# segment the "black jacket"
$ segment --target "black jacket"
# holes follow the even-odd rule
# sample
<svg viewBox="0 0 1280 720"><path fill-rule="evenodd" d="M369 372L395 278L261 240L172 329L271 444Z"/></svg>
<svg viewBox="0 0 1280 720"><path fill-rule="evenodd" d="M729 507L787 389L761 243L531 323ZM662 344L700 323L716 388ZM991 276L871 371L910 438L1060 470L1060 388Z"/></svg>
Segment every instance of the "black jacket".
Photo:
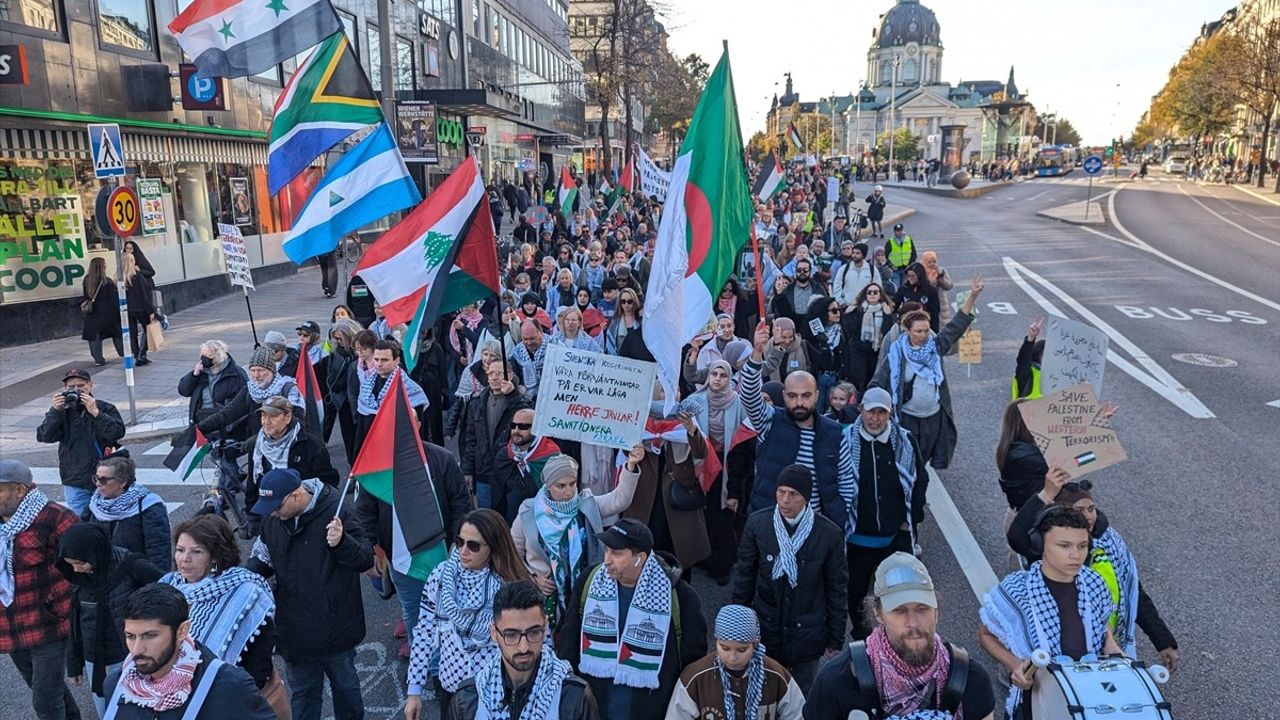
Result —
<svg viewBox="0 0 1280 720"><path fill-rule="evenodd" d="M498 449L505 446L510 436L510 422L516 411L530 406L518 389L503 397L497 408L499 415L494 431L490 433L489 401L492 391L487 387L467 404L462 425L461 465L464 475L472 475L475 482L494 483L494 460ZM493 497L502 497L497 487L492 487Z"/></svg>
<svg viewBox="0 0 1280 720"><path fill-rule="evenodd" d="M463 517L472 510L470 493L456 459L446 448L424 442L427 459L427 465L443 519L447 542L450 546ZM389 555L392 551L392 507L371 494L360 489L355 500L355 518L363 525L366 536Z"/></svg>
<svg viewBox="0 0 1280 720"><path fill-rule="evenodd" d="M105 280L96 293L87 293L82 289L81 301L90 301L90 310L83 318L82 339L88 341L110 338L118 338L122 336L118 303L119 297L116 282Z"/></svg>
<svg viewBox="0 0 1280 720"><path fill-rule="evenodd" d="M269 552L270 565L254 556L245 565L267 578L275 577L276 621L279 653L290 663L350 651L364 639L366 631L360 580L361 574L373 566L373 550L367 534L350 507L344 507L341 516L345 532L341 542L331 549L326 542L327 526L334 517L339 502L340 492L326 486L321 488L314 509L288 521L268 516L263 519L260 539Z"/></svg>
<svg viewBox="0 0 1280 720"><path fill-rule="evenodd" d="M287 376L291 378L296 377L299 360L299 353L296 347L286 346L285 351L285 355L279 368L277 368L277 374Z"/></svg>
<svg viewBox="0 0 1280 720"><path fill-rule="evenodd" d="M190 398L188 418L189 422L196 422L220 410L235 398L247 386L247 376L245 370L238 366L229 355L226 368L220 373L211 390L213 407L206 407L203 398L203 390L209 381L209 374L203 371L199 376L189 371L180 379L177 387L179 395ZM233 433L242 432L242 423L231 430ZM244 437L240 433L236 439Z"/></svg>
<svg viewBox="0 0 1280 720"><path fill-rule="evenodd" d="M354 415L354 403L357 398L349 393L348 381L351 369L356 360L355 355L349 351L337 347L323 360L324 366L324 374L322 380L322 388L327 406L342 412L348 412ZM347 408L350 403L352 409Z"/></svg>
<svg viewBox="0 0 1280 720"><path fill-rule="evenodd" d="M922 308L929 313L930 323L930 329L935 333L939 332L941 309L938 289L926 280L922 280L915 286L908 285L904 282L902 286L898 288L894 298L895 307L900 308L904 303L913 301L921 304Z"/></svg>
<svg viewBox="0 0 1280 720"><path fill-rule="evenodd" d="M161 501L129 517L115 521L97 521L90 510L86 510L80 519L85 522L93 522L103 527L110 538L113 545L143 556L159 569L166 571L170 569L172 562L171 539L171 528L166 505ZM143 505L143 500L139 500L139 506Z"/></svg>
<svg viewBox="0 0 1280 720"><path fill-rule="evenodd" d="M196 720L224 720L231 717L240 720L275 720L275 714L262 695L251 677L241 668L224 663L220 668L211 688L196 716ZM121 701L116 716L116 720L182 720L187 709L186 703L173 709L158 713L146 708ZM198 687L214 656L207 648L197 643L201 653L201 660L192 679L192 693ZM120 678L121 670L116 670L108 677L104 691L109 700Z"/></svg>
<svg viewBox="0 0 1280 720"><path fill-rule="evenodd" d="M238 439L253 438L261 428L259 413L261 402L253 399L246 384L240 391L217 412L198 421L197 426L206 436L222 428L231 428L231 437ZM291 376L280 393L286 397L290 395L291 386L296 385ZM295 405L293 413L296 419L304 416L304 409Z"/></svg>
<svg viewBox="0 0 1280 720"><path fill-rule="evenodd" d="M560 696L559 711L556 720L600 720L601 716L589 687L585 680L571 673L562 683ZM479 705L474 678L470 678L464 681L453 696L444 717L448 720L472 720L476 717ZM527 704L533 684L531 681L513 697L507 696L510 703L509 717L518 718ZM544 646L543 652L549 652Z"/></svg>
<svg viewBox="0 0 1280 720"><path fill-rule="evenodd" d="M847 611L847 593L848 575L843 531L824 516L815 514L813 529L797 553L798 585L793 589L785 575L775 580L772 575L779 549L773 525L774 508L766 508L750 514L743 530L733 574L732 603L753 607L759 617L763 642L770 656L789 667L817 658L826 650L842 648Z"/></svg>
<svg viewBox="0 0 1280 720"><path fill-rule="evenodd" d="M304 426L300 431L289 451L287 467L298 471L302 478L318 478L328 486L337 487L339 483L339 475L332 465L326 444L315 433ZM256 434L244 444L244 455L250 459L250 466L252 470L252 456L258 438ZM263 473L272 469L269 460L263 459ZM251 479L256 482L259 478L255 477ZM295 418L294 422L300 422Z"/></svg>
<svg viewBox="0 0 1280 720"><path fill-rule="evenodd" d="M1020 509L1032 498L1043 489L1045 477L1049 469L1042 453L1035 444L1021 441L1014 441L1009 445L1004 464L1000 471L999 484L1006 497L1009 507L1014 510Z"/></svg>
<svg viewBox="0 0 1280 720"><path fill-rule="evenodd" d="M94 418L82 407L57 409L50 407L37 431L37 441L45 443L58 443L59 472L62 484L88 490L94 490L94 478L98 461L102 458L104 449L117 447L126 433L122 417L116 407L112 403L96 398L99 414Z"/></svg>

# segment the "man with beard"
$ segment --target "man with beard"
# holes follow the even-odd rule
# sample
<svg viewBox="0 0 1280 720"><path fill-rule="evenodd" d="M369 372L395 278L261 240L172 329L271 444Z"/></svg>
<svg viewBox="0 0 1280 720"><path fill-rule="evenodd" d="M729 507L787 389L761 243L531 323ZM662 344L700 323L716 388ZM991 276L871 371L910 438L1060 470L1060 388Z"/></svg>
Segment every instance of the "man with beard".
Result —
<svg viewBox="0 0 1280 720"><path fill-rule="evenodd" d="M796 260L794 268L794 281L773 302L778 316L790 318L793 322L800 324L805 322L805 316L812 298L828 294L827 288L812 278L812 261L806 257Z"/></svg>
<svg viewBox="0 0 1280 720"><path fill-rule="evenodd" d="M949 718L962 715L967 720L993 720L994 696L990 678L980 663L971 662L965 649L942 641L936 631L939 615L935 589L926 567L908 553L897 552L880 564L875 573L874 616L878 625L865 642L852 643L821 668L807 697L804 713L805 720L822 720L854 716L914 718Z"/></svg>
<svg viewBox="0 0 1280 720"><path fill-rule="evenodd" d="M553 438L535 436L532 431L535 414L533 408L522 408L515 411L509 423L510 435L507 444L498 450L494 462L494 484L491 490L498 497L505 497L505 514L508 524L514 523L521 504L525 499L534 497L542 486L542 470L548 459L562 451Z"/></svg>
<svg viewBox="0 0 1280 720"><path fill-rule="evenodd" d="M188 604L181 591L169 585L153 583L134 592L126 602L124 612L124 637L129 653L121 668L107 678L103 691L110 697L104 720L175 720L179 718L201 720L232 718L251 720L273 720L276 716L247 672L218 658L192 638Z"/></svg>
<svg viewBox="0 0 1280 720"><path fill-rule="evenodd" d="M804 370L788 374L783 385L783 407L768 405L761 399L765 348L771 343L771 333L767 324L762 322L756 327L753 351L741 372L740 398L747 415L758 432L755 477L748 512L753 512L775 504L778 476L784 468L794 463L809 469L815 479L809 501L814 511L830 519L840 528L850 532L848 507L856 498L857 488L852 448L839 423L815 413L818 396L816 378Z"/></svg>
<svg viewBox="0 0 1280 720"><path fill-rule="evenodd" d="M873 265L865 260L868 247L863 243L846 243L842 248L842 259L847 257L847 261L841 262L832 274L831 287L832 297L840 301L846 307L852 306L859 293L869 284L874 283L881 284L880 274Z"/></svg>

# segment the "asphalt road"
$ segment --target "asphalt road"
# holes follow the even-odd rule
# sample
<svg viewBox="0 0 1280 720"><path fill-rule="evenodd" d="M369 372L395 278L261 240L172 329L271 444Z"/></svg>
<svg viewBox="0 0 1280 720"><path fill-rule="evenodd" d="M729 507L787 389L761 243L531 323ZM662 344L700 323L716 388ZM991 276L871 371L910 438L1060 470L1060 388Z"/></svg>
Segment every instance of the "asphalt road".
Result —
<svg viewBox="0 0 1280 720"><path fill-rule="evenodd" d="M1280 692L1267 678L1268 659L1280 655L1280 594L1273 574L1280 463L1274 450L1280 434L1280 208L1231 187L1194 185L1157 174L1143 183L1096 183L1092 193L1120 217L1091 230L1035 216L1035 211L1085 199L1088 188L1081 170L1061 179L1038 179L1005 187L979 199L960 200L890 189L919 212L906 223L919 247L936 249L960 290L976 272L986 281L977 326L983 333L983 363L971 367L947 360L960 435L955 460L940 478L975 544L968 554L963 531L943 533L933 518L922 529L921 544L942 596L942 634L966 646L993 671L993 663L976 647L977 601L974 589L1008 571L1001 522L1005 510L992 457L1016 352L1028 323L1052 309L1107 330L1117 358L1107 365L1102 397L1120 404L1116 427L1130 459L1094 475L1099 501L1138 558L1142 581L1181 644L1183 666L1165 689L1177 718L1273 718ZM399 717L406 663L395 656L399 643L391 638L399 603L382 600L366 587L367 637L358 659L369 720ZM141 446L144 477L169 502L175 522L197 509L202 491L190 486L159 485L162 455L153 442ZM0 720L29 718L26 690L9 663L0 663L0 686L10 701L0 705ZM728 597L725 590L699 577L694 580L709 618ZM1179 352L1213 355L1235 363L1226 368L1191 365L1172 358ZM41 468L57 468L52 447L13 455ZM1144 636L1138 650L1144 660L1156 657ZM91 708L86 692L79 690L83 709Z"/></svg>

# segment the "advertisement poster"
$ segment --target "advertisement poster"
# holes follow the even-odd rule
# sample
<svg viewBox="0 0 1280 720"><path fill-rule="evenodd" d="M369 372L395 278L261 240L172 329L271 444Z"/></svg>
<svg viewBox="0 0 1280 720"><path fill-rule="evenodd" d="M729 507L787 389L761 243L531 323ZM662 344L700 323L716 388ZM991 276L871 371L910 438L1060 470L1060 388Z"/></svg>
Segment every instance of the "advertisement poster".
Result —
<svg viewBox="0 0 1280 720"><path fill-rule="evenodd" d="M231 197L233 221L236 226L243 226L252 224L252 217L253 209L252 202L249 192L249 182L247 178L231 177L229 181L231 190Z"/></svg>
<svg viewBox="0 0 1280 720"><path fill-rule="evenodd" d="M655 373L654 363L552 345L547 347L543 374L540 383L533 432L539 436L546 436L627 450L641 442L652 396Z"/></svg>
<svg viewBox="0 0 1280 720"><path fill-rule="evenodd" d="M416 162L434 164L439 163L439 157L437 137L436 108L432 103L424 101L398 101L396 105L396 131L397 141L402 155L407 164Z"/></svg>
<svg viewBox="0 0 1280 720"><path fill-rule="evenodd" d="M1111 418L1104 416L1101 404L1088 381L1072 387L1047 394L1037 400L1024 402L1018 406L1027 427L1032 434L1049 467L1062 467L1073 479L1124 461L1128 457L1111 425Z"/></svg>
<svg viewBox="0 0 1280 720"><path fill-rule="evenodd" d="M135 187L141 204L141 233L145 236L165 233L167 228L162 198L162 187L161 180L153 178L137 178Z"/></svg>

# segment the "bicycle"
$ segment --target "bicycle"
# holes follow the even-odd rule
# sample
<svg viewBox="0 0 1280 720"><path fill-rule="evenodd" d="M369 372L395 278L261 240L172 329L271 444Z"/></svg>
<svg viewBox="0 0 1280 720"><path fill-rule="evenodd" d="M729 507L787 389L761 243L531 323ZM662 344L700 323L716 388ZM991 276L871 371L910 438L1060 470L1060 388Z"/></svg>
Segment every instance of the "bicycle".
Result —
<svg viewBox="0 0 1280 720"><path fill-rule="evenodd" d="M245 508L243 498L245 493L243 480L244 472L240 465L239 459L243 446L242 442L219 439L210 453L213 457L214 475L213 481L200 509L197 514L216 514L224 518L241 539L250 539L254 534L251 527L251 521Z"/></svg>

